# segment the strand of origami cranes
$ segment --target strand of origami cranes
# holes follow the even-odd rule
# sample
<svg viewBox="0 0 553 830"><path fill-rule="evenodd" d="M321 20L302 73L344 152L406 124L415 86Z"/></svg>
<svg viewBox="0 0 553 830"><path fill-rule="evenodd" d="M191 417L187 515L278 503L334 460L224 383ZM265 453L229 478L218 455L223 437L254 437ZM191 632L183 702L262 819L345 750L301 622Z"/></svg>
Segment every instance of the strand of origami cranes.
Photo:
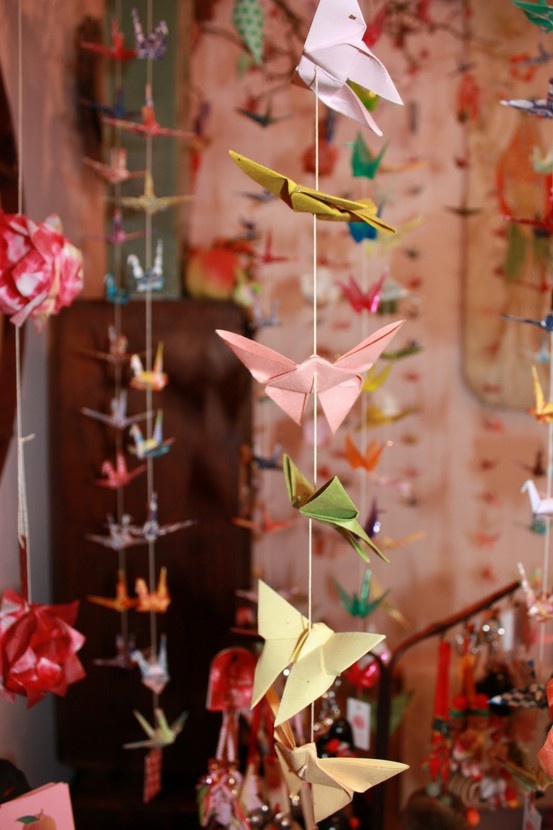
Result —
<svg viewBox="0 0 553 830"><path fill-rule="evenodd" d="M385 68L362 41L366 25L357 1L320 0L297 69L303 84L315 92L315 188L295 183L292 179L230 150L231 157L245 173L298 212L312 213L313 231L313 354L298 364L269 348L229 331L216 331L265 389L266 394L297 423L301 423L309 397L313 399L313 482L306 478L286 454L283 463L290 503L308 518L308 617L304 616L260 579L258 629L265 642L255 670L252 707L268 695L275 717L275 748L291 795L301 794L309 827L351 802L354 791L361 792L406 768L404 764L381 760L353 758L319 759L314 741L313 702L328 690L338 674L382 641L382 635L359 632L339 634L312 618L313 523L317 521L333 526L365 561L368 549L381 554L358 521L359 512L336 476L317 489L318 462L317 411L321 408L333 434L337 430L362 391L363 375L374 363L400 327L401 322L382 327L333 363L317 354L317 219L363 222L393 234L394 228L378 218L376 205L370 199L348 200L318 190L318 100L382 134L359 96L368 89L399 104L401 100ZM288 721L309 706L310 710L310 741L297 747ZM279 701L272 689L288 665L292 664Z"/></svg>
<svg viewBox="0 0 553 830"><path fill-rule="evenodd" d="M152 799L161 788L162 749L174 742L184 725L187 713L182 713L171 725L168 721L158 699L170 679L167 657L166 633L159 634L157 615L166 612L170 602L166 567L157 568L156 545L160 537L192 525L188 520L160 526L158 519L158 502L154 479L154 460L168 452L173 440L163 438L163 412L159 407L154 414L154 393L162 391L169 379L163 368L163 342L158 343L154 358L152 294L163 289L163 242L159 239L153 251L153 215L188 200L186 196L156 197L153 184L153 139L159 136L189 138L189 133L160 126L156 120L153 101L153 63L164 56L169 38L166 21L153 22L153 2L147 1L146 35L136 9L131 10L135 41L135 49L124 50L120 30L122 0L117 0L116 13L111 25L113 47L98 47L115 59L115 81L116 107L102 119L113 128L114 140L110 150L110 165L88 163L114 185L113 233L107 238L114 246L113 273L106 276L106 299L114 304L114 323L109 332L111 361L115 366L114 396L111 417L84 408L84 413L116 427L115 467L108 459L101 465L104 478L96 483L115 489L117 501L117 520L111 524L109 536L88 535L90 539L118 551L118 573L115 599L89 595L91 602L120 612L121 626L115 658L96 660L101 665L139 666L143 684L152 691L153 726L139 711L133 712L147 736L142 740L125 743L124 748L145 748L144 802ZM136 291L144 296L145 316L145 340L144 363L138 352L130 356L131 387L145 393L145 411L138 415L126 416L126 391L123 387L123 368L127 362L127 340L122 331L122 307L130 298L125 283L125 270L130 273ZM122 97L122 62L134 58L142 60L146 66L145 103L141 111L141 122L136 122L117 110L117 99ZM143 471L147 475L146 500L149 513L143 526L132 525L124 506L123 487ZM127 594L126 548L137 544L146 544L148 552L148 577L136 579L136 598ZM143 135L145 140L145 162L143 171L128 171L122 135L126 130ZM149 614L149 647L137 649L129 636L128 618L129 609ZM144 230L128 234L123 229L123 213L125 209L143 211ZM138 176L144 176L144 194L137 197L121 195L121 182ZM138 237L144 237L144 267L136 255L130 253L123 262L122 244ZM127 447L143 463L128 472L124 455L123 432L128 426L133 443ZM146 436L142 434L138 421L146 421ZM113 55L116 42L120 46Z"/></svg>

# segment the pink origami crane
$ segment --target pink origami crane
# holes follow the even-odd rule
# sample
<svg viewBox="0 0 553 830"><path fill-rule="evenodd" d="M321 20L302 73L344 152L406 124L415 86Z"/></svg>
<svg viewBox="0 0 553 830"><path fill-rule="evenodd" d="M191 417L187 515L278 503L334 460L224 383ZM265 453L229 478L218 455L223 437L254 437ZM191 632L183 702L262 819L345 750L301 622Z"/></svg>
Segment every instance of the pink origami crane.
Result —
<svg viewBox="0 0 553 830"><path fill-rule="evenodd" d="M298 364L270 348L233 332L219 330L215 331L249 370L256 380L265 385L266 394L297 423L301 423L308 395L314 391L315 379L318 398L331 430L335 432L341 424L361 392L363 381L362 373L371 367L402 325L403 320L383 326L333 363L315 354Z"/></svg>
<svg viewBox="0 0 553 830"><path fill-rule="evenodd" d="M41 605L27 602L13 591L7 590L4 594L0 610L0 652L3 694L8 697L18 694L26 697L29 708L41 700L49 692L62 696L67 692L67 686L85 677L83 666L75 653L84 645L85 637L72 627L78 610L78 601L62 605Z"/></svg>
<svg viewBox="0 0 553 830"><path fill-rule="evenodd" d="M385 67L363 41L366 25L357 0L320 0L304 45L303 53L296 70L303 83L313 91L317 90L319 99L329 107L372 129L378 136L383 134L351 84L356 85L398 104L403 103Z"/></svg>

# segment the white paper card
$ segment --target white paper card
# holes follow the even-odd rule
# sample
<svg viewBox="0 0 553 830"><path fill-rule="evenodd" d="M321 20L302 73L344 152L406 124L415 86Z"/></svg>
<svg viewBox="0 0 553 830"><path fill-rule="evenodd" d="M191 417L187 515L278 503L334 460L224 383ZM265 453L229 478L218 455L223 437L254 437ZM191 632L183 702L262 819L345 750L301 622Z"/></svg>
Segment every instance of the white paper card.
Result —
<svg viewBox="0 0 553 830"><path fill-rule="evenodd" d="M352 728L354 744L356 748L368 751L370 747L371 706L368 702L354 698L347 698L347 719Z"/></svg>

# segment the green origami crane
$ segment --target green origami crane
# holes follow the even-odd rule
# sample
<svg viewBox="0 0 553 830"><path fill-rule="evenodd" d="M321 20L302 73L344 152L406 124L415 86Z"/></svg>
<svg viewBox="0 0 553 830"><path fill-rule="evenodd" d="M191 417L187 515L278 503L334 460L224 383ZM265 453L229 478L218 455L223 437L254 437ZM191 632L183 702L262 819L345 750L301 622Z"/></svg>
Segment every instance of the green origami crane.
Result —
<svg viewBox="0 0 553 830"><path fill-rule="evenodd" d="M358 520L359 511L350 498L337 476L333 478L316 491L314 486L300 471L288 455L283 455L283 467L288 494L292 506L305 516L316 521L333 526L365 562L370 561L365 545L385 561L389 561L367 534Z"/></svg>
<svg viewBox="0 0 553 830"><path fill-rule="evenodd" d="M360 132L358 132L355 140L352 145L353 149L351 160L351 168L353 177L364 177L370 179L374 179L377 173L387 148L387 143L383 146L379 153L375 156L371 151Z"/></svg>
<svg viewBox="0 0 553 830"><path fill-rule="evenodd" d="M512 0L514 6L522 11L531 22L539 27L543 32L549 32L553 30L553 7L548 6L546 0L539 0L536 2L527 2L524 0Z"/></svg>
<svg viewBox="0 0 553 830"><path fill-rule="evenodd" d="M353 617L359 617L363 619L367 617L374 612L387 596L390 591L386 591L372 601L369 598L372 572L368 569L365 572L359 596L356 592L349 594L336 580L332 580L339 597L340 603L348 612Z"/></svg>
<svg viewBox="0 0 553 830"><path fill-rule="evenodd" d="M234 6L232 12L232 22L246 47L257 65L259 66L263 63L264 33L264 13L262 8L257 0L235 0Z"/></svg>

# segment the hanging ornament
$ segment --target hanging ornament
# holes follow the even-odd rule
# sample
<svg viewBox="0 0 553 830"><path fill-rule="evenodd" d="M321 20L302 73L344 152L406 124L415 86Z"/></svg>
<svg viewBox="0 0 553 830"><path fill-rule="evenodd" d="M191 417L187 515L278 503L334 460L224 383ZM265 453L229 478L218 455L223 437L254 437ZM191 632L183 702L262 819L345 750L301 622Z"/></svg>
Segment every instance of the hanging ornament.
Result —
<svg viewBox="0 0 553 830"><path fill-rule="evenodd" d="M10 589L4 593L0 609L0 653L3 689L4 695L13 699L14 693L26 697L29 709L50 692L64 697L69 685L84 678L85 673L82 665L76 654L85 642L85 637L72 627L80 604L76 601L65 605L41 605L27 602Z"/></svg>
<svg viewBox="0 0 553 830"><path fill-rule="evenodd" d="M54 213L38 224L23 214L0 214L0 312L10 316L11 322L20 327L30 316L40 329L51 314L58 313L62 307L70 305L83 288L82 253L62 235L60 219Z"/></svg>

